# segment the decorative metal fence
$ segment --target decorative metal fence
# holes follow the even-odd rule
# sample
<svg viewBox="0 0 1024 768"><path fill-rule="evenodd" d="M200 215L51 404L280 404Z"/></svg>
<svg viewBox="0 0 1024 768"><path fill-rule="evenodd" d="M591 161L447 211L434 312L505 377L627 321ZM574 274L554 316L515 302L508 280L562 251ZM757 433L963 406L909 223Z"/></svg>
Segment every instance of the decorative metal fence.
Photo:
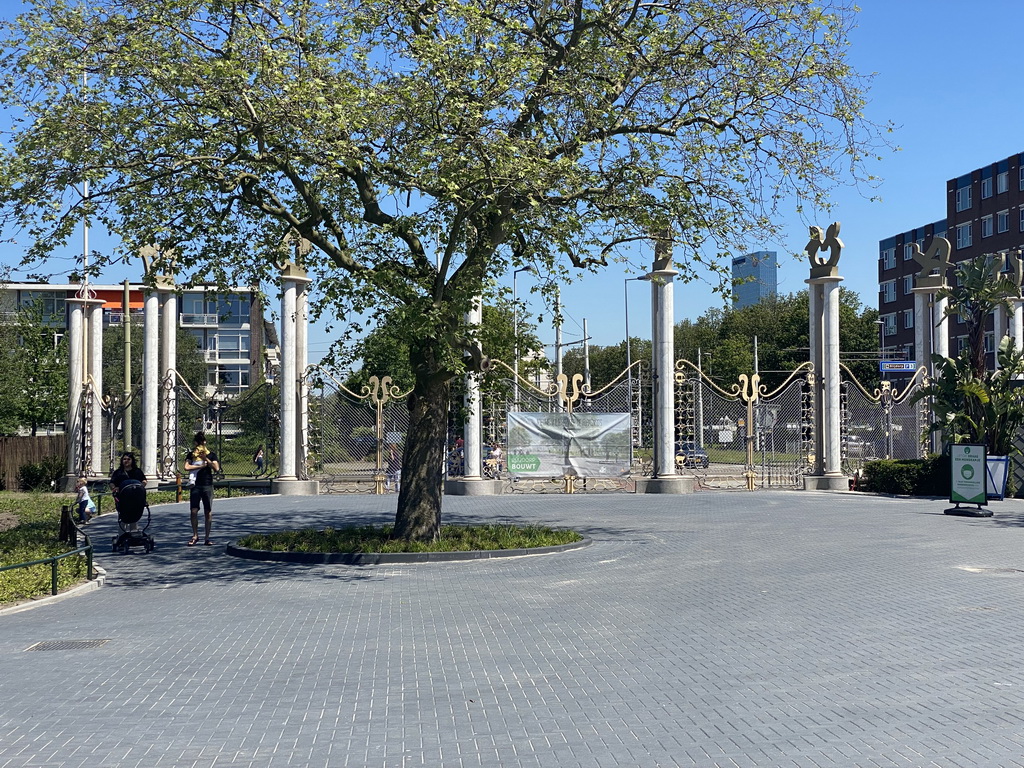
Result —
<svg viewBox="0 0 1024 768"><path fill-rule="evenodd" d="M320 370L313 377L318 381L309 398L309 422L310 444L307 469L310 477L319 481L322 493L382 493L397 492L400 479L400 463L408 430L409 416L405 399L408 394L392 384L390 377L371 377L358 394L349 389L329 372Z"/></svg>
<svg viewBox="0 0 1024 768"><path fill-rule="evenodd" d="M650 438L649 425L641 416L645 402L643 366L638 361L631 370L624 371L605 387L593 392L582 384L582 376L576 373L571 380L564 374L544 387L519 376L517 388L514 371L501 361L492 361L496 368L506 374L503 378L493 378L481 393L483 417L484 475L502 480L503 493L585 493L636 492L636 475L649 471L649 461L645 466L640 448ZM490 459L490 448L496 445L508 456L508 416L510 412L537 413L630 413L630 455L628 471L616 476L601 475L585 476L569 473L548 476L508 471L506 461ZM462 473L463 465L461 453L457 449L450 452L449 475L456 476ZM453 423L449 444L455 446L461 433L461 424ZM649 426L646 435L643 428L645 423Z"/></svg>
<svg viewBox="0 0 1024 768"><path fill-rule="evenodd" d="M841 384L841 441L844 472L852 473L860 469L866 461L881 458L906 459L920 458L926 455L929 445L924 437L928 422L928 405L925 401L911 402L914 394L923 383L926 369L922 367L900 390L886 380L871 393L860 383L845 365L840 368L843 378Z"/></svg>
<svg viewBox="0 0 1024 768"><path fill-rule="evenodd" d="M679 472L695 476L701 488L719 488L796 487L813 466L814 424L810 392L814 375L808 362L796 368L778 388L770 392L762 385L758 374L743 375L728 389L720 387L689 360L676 361L676 465Z"/></svg>

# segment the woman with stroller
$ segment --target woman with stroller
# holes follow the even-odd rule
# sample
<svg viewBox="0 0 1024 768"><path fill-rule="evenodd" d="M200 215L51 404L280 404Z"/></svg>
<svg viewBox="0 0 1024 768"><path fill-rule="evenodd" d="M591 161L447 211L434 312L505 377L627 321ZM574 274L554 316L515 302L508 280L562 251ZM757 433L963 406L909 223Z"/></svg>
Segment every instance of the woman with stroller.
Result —
<svg viewBox="0 0 1024 768"><path fill-rule="evenodd" d="M132 483L140 483L144 488L147 482L146 476L137 465L134 453L126 451L122 454L120 465L113 473L110 479L110 484L115 506L117 508L118 492L126 485ZM130 524L129 530L137 530L137 524Z"/></svg>

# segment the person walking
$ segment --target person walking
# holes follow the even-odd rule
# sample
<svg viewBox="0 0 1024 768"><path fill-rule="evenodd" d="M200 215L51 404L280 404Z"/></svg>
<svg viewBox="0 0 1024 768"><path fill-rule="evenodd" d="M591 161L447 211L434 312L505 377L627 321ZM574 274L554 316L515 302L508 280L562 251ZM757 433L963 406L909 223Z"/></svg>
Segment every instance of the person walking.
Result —
<svg viewBox="0 0 1024 768"><path fill-rule="evenodd" d="M253 460L256 467L256 476L258 477L263 474L265 461L264 447L261 444L254 455Z"/></svg>
<svg viewBox="0 0 1024 768"><path fill-rule="evenodd" d="M200 431L194 437L194 449L186 458L185 470L195 473L196 478L190 490L190 518L193 535L186 545L193 546L199 542L198 514L200 506L204 507L205 529L204 544L208 546L214 544L210 537L212 526L213 474L220 471L220 465L216 454L207 449L205 433Z"/></svg>
<svg viewBox="0 0 1024 768"><path fill-rule="evenodd" d="M80 523L87 524L96 511L96 506L89 494L87 483L87 479L83 477L78 479L76 483L76 487L77 495L76 500L78 508L78 520Z"/></svg>

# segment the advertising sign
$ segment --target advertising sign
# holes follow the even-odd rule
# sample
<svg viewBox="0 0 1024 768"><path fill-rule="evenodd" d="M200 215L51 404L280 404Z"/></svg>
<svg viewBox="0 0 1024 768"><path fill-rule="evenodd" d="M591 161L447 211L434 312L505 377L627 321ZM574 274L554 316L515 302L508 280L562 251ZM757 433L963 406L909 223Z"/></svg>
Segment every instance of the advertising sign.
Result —
<svg viewBox="0 0 1024 768"><path fill-rule="evenodd" d="M551 476L574 475L582 477L613 476L628 474L630 467L630 415L626 413L549 413L509 412L508 417L508 472L514 475L547 475Z"/></svg>
<svg viewBox="0 0 1024 768"><path fill-rule="evenodd" d="M983 505L987 502L986 489L986 446L977 444L959 444L950 446L951 462L951 502Z"/></svg>
<svg viewBox="0 0 1024 768"><path fill-rule="evenodd" d="M916 361L880 361L879 366L880 372L909 372L914 373L917 369L917 365Z"/></svg>

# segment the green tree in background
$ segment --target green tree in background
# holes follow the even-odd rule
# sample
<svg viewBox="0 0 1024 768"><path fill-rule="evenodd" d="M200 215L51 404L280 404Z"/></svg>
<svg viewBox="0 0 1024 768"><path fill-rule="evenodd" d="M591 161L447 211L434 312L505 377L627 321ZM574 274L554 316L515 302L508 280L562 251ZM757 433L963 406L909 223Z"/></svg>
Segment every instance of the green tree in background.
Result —
<svg viewBox="0 0 1024 768"><path fill-rule="evenodd" d="M855 11L843 0L680 0L562 4L473 0L427 3L398 0L75 0L24 0L25 13L5 24L0 101L18 116L0 154L0 224L30 243L25 261L38 266L86 220L99 220L123 240L108 259L132 258L145 246L159 247L152 269L230 284L275 285L286 236L294 231L310 245L291 254L314 278L314 311L339 318L371 311L389 313L407 346L414 386L394 535L403 539L435 538L440 526L443 456L451 382L464 372L469 334L462 317L493 276L531 265L547 287L630 254L633 243L677 233L675 254L686 276L708 269L728 281L728 255L744 240L777 236L780 207L828 209L830 189L839 183L870 179L864 166L881 142L880 132L863 118L865 83L845 58ZM73 198L88 179L89 198Z"/></svg>
<svg viewBox="0 0 1024 768"><path fill-rule="evenodd" d="M68 362L66 337L63 333L63 320L47 316L40 301L19 308L10 322L3 325L3 374L0 378L0 430L5 434L13 434L24 427L35 437L40 426L64 421L67 415L68 401Z"/></svg>
<svg viewBox="0 0 1024 768"><path fill-rule="evenodd" d="M696 365L699 357L702 370L722 387L737 383L739 374L750 374L754 369L754 336L758 337L758 366L764 385L776 387L799 365L809 359L807 291L765 299L757 304L739 309L711 308L695 320L686 319L676 324L674 332L675 357L689 360ZM879 351L876 310L863 306L856 292L840 289L841 354L844 362L865 386L877 386ZM600 389L626 368L625 342L608 347L594 346L590 347L590 365L593 390ZM583 373L583 353L580 348L565 354L563 366L566 373ZM632 360L651 361L651 344L649 340L633 339Z"/></svg>

